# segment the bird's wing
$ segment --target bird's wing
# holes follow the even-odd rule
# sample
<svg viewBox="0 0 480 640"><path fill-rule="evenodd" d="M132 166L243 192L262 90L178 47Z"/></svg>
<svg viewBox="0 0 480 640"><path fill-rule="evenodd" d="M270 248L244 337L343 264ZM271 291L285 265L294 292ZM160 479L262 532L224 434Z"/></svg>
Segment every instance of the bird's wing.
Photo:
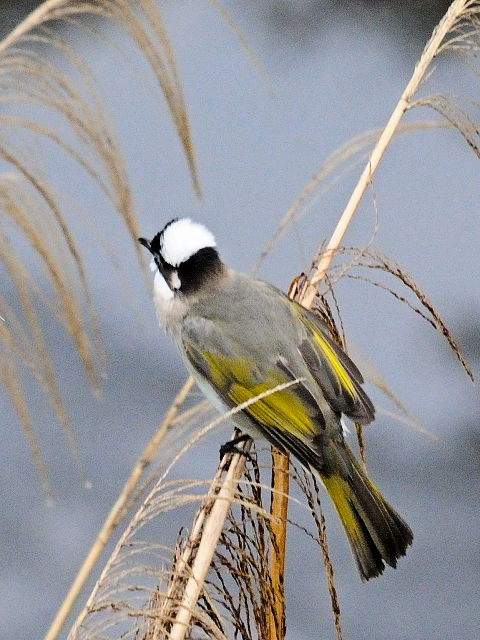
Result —
<svg viewBox="0 0 480 640"><path fill-rule="evenodd" d="M207 381L225 405L232 408L261 396L242 410L242 414L254 422L255 430L261 432L267 440L282 450L291 452L304 465L318 467L321 452L320 441L325 424L319 405L301 378L295 378L282 357L274 358L270 361L241 355L233 341L229 342L224 334L220 335L209 320L192 318L186 321L183 328L182 337L184 349L189 362L195 371ZM268 394L262 395L286 383L292 383L291 385Z"/></svg>
<svg viewBox="0 0 480 640"><path fill-rule="evenodd" d="M341 348L330 338L322 321L311 312L296 304L292 308L304 327L304 333L298 348L311 374L321 389L325 398L333 410L338 413L343 413L360 424L369 424L374 418L374 406L362 387L363 378L357 367Z"/></svg>

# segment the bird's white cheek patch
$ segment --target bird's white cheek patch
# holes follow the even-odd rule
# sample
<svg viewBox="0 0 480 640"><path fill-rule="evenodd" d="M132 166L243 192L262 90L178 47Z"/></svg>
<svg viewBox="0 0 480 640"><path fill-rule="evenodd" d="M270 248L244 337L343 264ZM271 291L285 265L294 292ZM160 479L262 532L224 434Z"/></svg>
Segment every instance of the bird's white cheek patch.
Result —
<svg viewBox="0 0 480 640"><path fill-rule="evenodd" d="M164 305L173 299L174 295L173 291L170 288L161 273L157 270L155 274L154 281L154 298L156 303L160 305Z"/></svg>
<svg viewBox="0 0 480 640"><path fill-rule="evenodd" d="M178 290L181 286L181 282L176 271L174 272L173 272L170 279L171 285L172 288Z"/></svg>

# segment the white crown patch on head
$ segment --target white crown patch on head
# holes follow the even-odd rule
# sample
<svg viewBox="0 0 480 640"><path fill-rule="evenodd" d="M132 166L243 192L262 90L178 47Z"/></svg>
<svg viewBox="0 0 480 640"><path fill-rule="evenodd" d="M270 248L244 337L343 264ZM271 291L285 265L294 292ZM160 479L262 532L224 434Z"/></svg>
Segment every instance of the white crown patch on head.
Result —
<svg viewBox="0 0 480 640"><path fill-rule="evenodd" d="M213 235L204 225L194 222L189 218L183 218L172 222L167 225L161 235L161 252L165 261L173 267L177 267L187 260L201 249L208 247L215 247L216 243Z"/></svg>

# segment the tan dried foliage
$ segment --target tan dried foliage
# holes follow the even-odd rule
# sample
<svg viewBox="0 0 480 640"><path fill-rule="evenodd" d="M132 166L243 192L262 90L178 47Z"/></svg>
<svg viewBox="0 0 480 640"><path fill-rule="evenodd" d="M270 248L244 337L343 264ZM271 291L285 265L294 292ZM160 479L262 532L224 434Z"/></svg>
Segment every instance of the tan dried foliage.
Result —
<svg viewBox="0 0 480 640"><path fill-rule="evenodd" d="M65 215L62 201L33 158L22 152L13 140L20 131L46 139L78 162L112 202L132 239L139 233L126 165L87 62L53 26L56 21L87 30L93 37L104 38L88 18L107 19L132 38L149 63L163 93L189 165L194 189L199 192L196 164L187 113L172 49L159 11L152 0L47 0L0 43L0 99L5 107L25 103L56 114L72 133L70 142L44 122L7 112L0 115L0 156L16 177L5 176L0 186L2 259L18 292L22 318L4 301L4 320L0 320L2 358L0 372L25 429L44 484L49 490L45 467L33 433L32 422L22 390L17 361L30 368L45 390L66 428L70 429L37 313L39 301L67 328L94 386L98 384L92 345L97 328L82 259ZM247 476L239 483L245 466L242 456L224 459L212 483L201 480L169 480L169 474L177 460L219 421L215 421L194 435L164 472L126 528L69 636L73 639L114 638L213 637L284 638L286 626L283 601L285 540L288 520L283 497L272 510L267 504L273 488L262 483L258 465L249 462ZM330 241L318 252L304 282L298 288L299 299L308 307L318 304L318 288L328 269L331 284L339 274L355 277L354 268L380 269L400 280L420 302L413 308L445 336L470 376L471 372L433 305L415 283L396 265L367 248L347 265L331 267L331 261L340 254L341 241L387 147L400 129L405 112L417 106L431 106L458 129L478 156L478 127L465 99L452 101L444 96L416 97L434 59L444 52L456 52L473 66L478 49L480 2L455 0L430 39L385 129L363 135L334 154L307 185L285 217L260 260L265 257L285 231L322 195L323 181L358 154L373 146L359 181ZM323 555L337 638L341 638L340 609L327 545L325 524L316 487L306 475L300 483L317 532L304 532L318 543ZM141 458L102 531L100 549L128 510L145 468L150 464L163 431L145 457ZM22 267L9 239L15 234L22 234L46 272L55 298L53 308L46 295ZM158 544L158 526L162 516L186 509L186 522L199 505L190 533L181 532L176 543ZM99 555L98 548L46 638L56 639L78 593ZM166 432L177 418L188 390L187 384L160 427ZM325 296L319 306L331 327L335 325L332 309ZM406 296L388 288L400 301L409 303ZM82 301L89 309L88 319L81 316ZM48 225L49 234L39 234L39 225ZM34 53L39 46L44 48L41 58ZM46 54L50 48L61 60ZM44 238L53 237L54 248ZM344 331L335 330L339 341ZM277 496L285 494L274 485ZM290 477L299 478L299 474L289 471Z"/></svg>
<svg viewBox="0 0 480 640"><path fill-rule="evenodd" d="M36 150L37 143L60 157L64 153L76 162L109 199L133 241L140 233L126 165L114 126L89 63L71 42L74 30L83 30L120 55L117 45L109 42L107 32L96 28L100 20L108 20L130 37L149 64L164 96L176 130L184 149L195 190L200 191L188 116L172 48L158 7L151 0L114 0L98 1L49 0L38 7L0 43L0 156L8 170L0 178L0 212L1 256L19 304L16 311L2 298L2 336L4 357L10 361L2 370L5 385L26 434L38 472L47 493L51 494L45 465L42 460L22 386L24 365L33 372L65 429L78 464L82 467L70 421L60 394L48 348L37 317L43 307L67 330L84 365L94 392L99 392L104 359L98 324L81 255L70 224L68 209L82 210L82 203L66 205L67 195L58 193L52 178L45 177ZM44 268L37 280L22 266L13 246L22 235ZM143 263L139 245L134 243L139 260ZM50 288L40 285L46 274Z"/></svg>

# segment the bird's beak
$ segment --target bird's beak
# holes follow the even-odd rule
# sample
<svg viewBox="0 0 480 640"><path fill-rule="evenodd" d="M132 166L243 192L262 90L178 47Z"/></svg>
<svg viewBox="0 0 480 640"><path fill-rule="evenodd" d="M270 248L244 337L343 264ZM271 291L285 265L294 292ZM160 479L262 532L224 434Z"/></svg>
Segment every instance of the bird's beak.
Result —
<svg viewBox="0 0 480 640"><path fill-rule="evenodd" d="M151 243L146 238L140 237L139 239L138 237L138 242L148 249L152 254Z"/></svg>

